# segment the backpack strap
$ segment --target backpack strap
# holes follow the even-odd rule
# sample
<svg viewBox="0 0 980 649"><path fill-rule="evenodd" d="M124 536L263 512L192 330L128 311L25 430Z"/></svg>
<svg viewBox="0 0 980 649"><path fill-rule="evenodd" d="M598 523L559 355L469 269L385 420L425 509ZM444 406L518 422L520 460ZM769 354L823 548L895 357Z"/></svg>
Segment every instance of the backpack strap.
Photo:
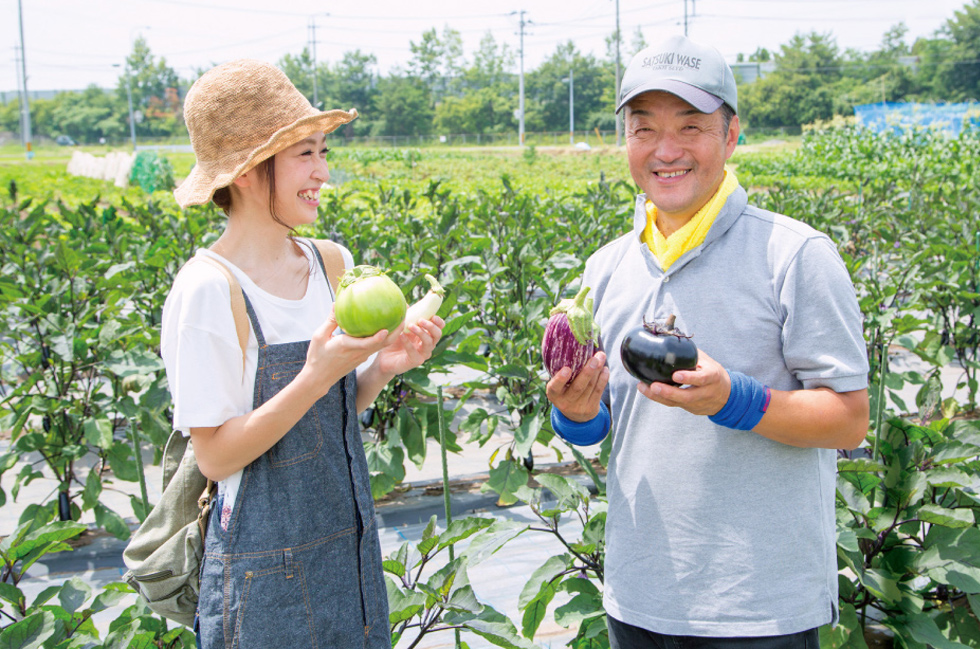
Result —
<svg viewBox="0 0 980 649"><path fill-rule="evenodd" d="M240 348L242 353L242 367L244 372L249 329L248 316L245 301L240 284L235 276L223 263L209 256L202 255L193 257L188 263L203 261L218 269L224 276L229 284L231 307ZM309 240L315 247L323 262L328 281L335 296L338 290L340 277L345 271L344 259L339 245L329 240L314 240Z"/></svg>
<svg viewBox="0 0 980 649"><path fill-rule="evenodd" d="M345 265L339 244L332 241L323 239L316 240L310 239L310 241L314 246L322 259L328 280L335 296L337 295L340 278L345 271Z"/></svg>
<svg viewBox="0 0 980 649"><path fill-rule="evenodd" d="M218 269L225 276L230 288L230 295L231 307L239 343L242 354L242 367L244 372L249 329L248 319L245 301L240 284L233 274L223 263L209 256L202 255L193 257L188 263L203 261Z"/></svg>

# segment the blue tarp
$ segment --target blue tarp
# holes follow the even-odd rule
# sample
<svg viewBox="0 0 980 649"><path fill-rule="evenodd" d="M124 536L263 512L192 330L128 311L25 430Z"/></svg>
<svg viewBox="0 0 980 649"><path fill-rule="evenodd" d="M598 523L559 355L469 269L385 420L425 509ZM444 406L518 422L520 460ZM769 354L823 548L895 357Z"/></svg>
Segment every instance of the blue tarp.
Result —
<svg viewBox="0 0 980 649"><path fill-rule="evenodd" d="M897 132L917 128L925 128L939 130L953 136L957 136L965 126L975 129L980 128L980 103L944 103L936 104L914 103L880 103L855 106L855 114L859 123L878 132Z"/></svg>

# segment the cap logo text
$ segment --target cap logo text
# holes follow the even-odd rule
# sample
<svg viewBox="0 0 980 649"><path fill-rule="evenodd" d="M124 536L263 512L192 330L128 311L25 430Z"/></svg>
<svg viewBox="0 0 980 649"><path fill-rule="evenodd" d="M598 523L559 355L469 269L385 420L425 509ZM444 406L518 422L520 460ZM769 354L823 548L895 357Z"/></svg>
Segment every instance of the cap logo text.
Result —
<svg viewBox="0 0 980 649"><path fill-rule="evenodd" d="M669 68L678 69L687 68L696 70L700 70L701 58L691 56L676 52L663 52L653 56L645 57L642 62L642 66L657 69L662 69Z"/></svg>

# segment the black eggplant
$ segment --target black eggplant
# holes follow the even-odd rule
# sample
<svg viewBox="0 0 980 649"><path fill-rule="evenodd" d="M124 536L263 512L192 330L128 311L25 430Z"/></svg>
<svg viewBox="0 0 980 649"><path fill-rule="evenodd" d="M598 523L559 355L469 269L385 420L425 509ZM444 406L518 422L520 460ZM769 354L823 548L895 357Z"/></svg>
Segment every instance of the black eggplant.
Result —
<svg viewBox="0 0 980 649"><path fill-rule="evenodd" d="M671 377L675 371L696 369L699 352L691 337L674 328L675 315L670 315L663 326L656 323L648 323L644 320L643 325L630 330L623 339L620 350L622 362L631 375L645 383L660 382L677 386Z"/></svg>

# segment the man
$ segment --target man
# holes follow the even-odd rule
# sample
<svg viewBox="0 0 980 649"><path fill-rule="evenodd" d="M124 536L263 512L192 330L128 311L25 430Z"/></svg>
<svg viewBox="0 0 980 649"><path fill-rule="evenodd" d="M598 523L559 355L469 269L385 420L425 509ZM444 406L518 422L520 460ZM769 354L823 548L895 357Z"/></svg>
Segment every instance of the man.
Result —
<svg viewBox="0 0 980 649"><path fill-rule="evenodd" d="M677 36L637 54L625 70L618 111L625 110L626 147L631 174L640 189L631 232L599 249L587 262L583 282L590 287L604 348L570 385L567 367L547 384L556 431L576 443L595 443L611 428L604 596L612 648L667 647L819 647L817 627L837 621L837 571L835 541L836 448L856 448L865 437L868 425L867 366L861 316L847 270L829 238L798 221L750 206L731 169L725 169L738 141L737 91L731 69L716 50ZM697 369L673 373L678 386L639 383L623 367L619 351L625 333L645 320L663 322L671 315L700 348Z"/></svg>

